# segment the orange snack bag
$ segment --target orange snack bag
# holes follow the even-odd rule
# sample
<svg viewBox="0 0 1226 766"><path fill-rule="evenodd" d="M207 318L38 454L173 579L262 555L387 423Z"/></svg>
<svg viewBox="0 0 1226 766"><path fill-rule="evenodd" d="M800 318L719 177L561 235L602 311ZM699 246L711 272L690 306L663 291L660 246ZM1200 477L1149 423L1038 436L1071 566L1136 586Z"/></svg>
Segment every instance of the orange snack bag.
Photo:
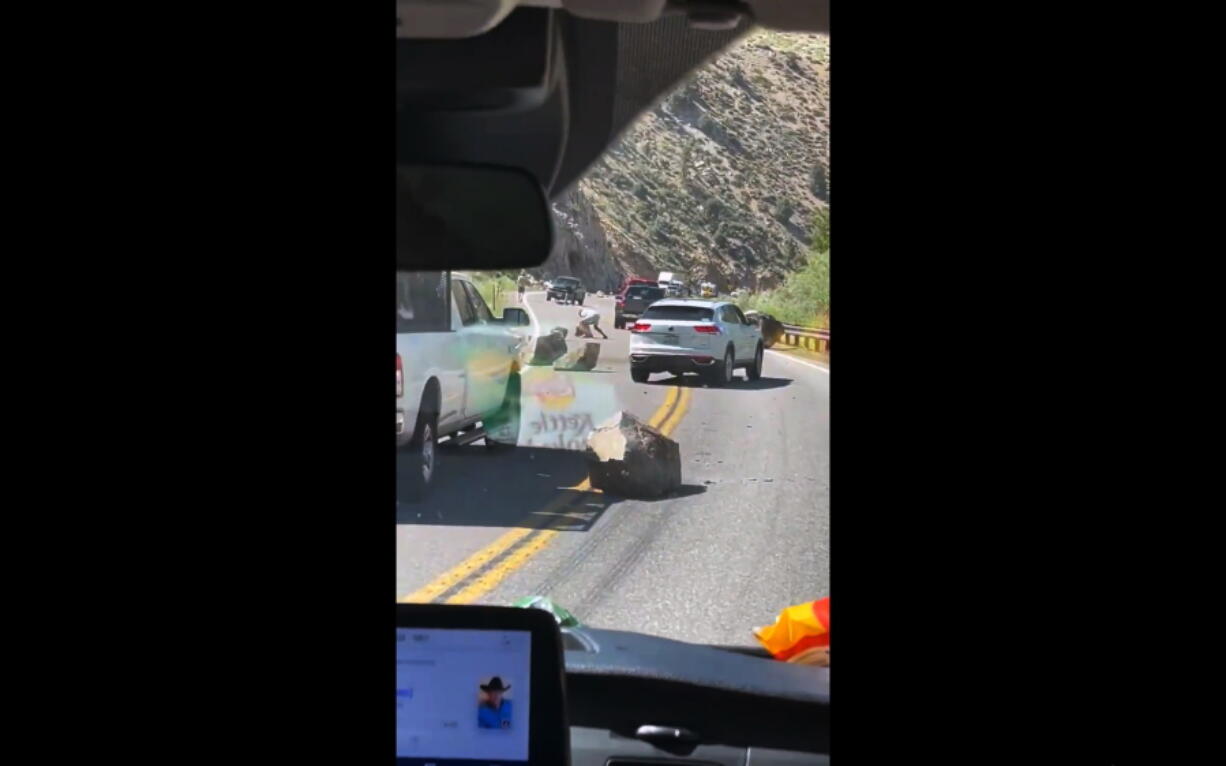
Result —
<svg viewBox="0 0 1226 766"><path fill-rule="evenodd" d="M754 633L758 640L776 659L801 664L829 666L829 596L818 600L788 607L783 610L773 625L757 628Z"/></svg>

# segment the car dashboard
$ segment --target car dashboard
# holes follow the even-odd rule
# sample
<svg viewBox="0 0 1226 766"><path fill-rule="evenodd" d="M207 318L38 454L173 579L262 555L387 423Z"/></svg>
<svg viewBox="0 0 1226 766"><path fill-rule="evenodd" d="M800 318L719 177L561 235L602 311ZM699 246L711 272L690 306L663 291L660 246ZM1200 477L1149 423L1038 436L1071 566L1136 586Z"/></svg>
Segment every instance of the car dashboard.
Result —
<svg viewBox="0 0 1226 766"><path fill-rule="evenodd" d="M771 764L829 764L829 669L788 664L758 656L751 650L733 650L691 644L629 632L583 628L563 629L572 765L577 766L651 766L657 764L764 766Z"/></svg>

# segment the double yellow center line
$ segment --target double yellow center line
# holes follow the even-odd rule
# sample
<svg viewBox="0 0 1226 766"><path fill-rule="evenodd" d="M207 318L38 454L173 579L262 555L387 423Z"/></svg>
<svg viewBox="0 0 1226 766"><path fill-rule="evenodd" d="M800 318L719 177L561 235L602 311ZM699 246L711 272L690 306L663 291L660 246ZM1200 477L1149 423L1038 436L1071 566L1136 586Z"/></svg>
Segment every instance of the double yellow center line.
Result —
<svg viewBox="0 0 1226 766"><path fill-rule="evenodd" d="M508 576L546 547L558 534L557 530L526 527L515 527L417 590L397 600L403 603L430 603L459 586L463 586L443 602L454 604L471 603L492 590ZM648 424L669 436L684 417L692 397L691 389L678 385L670 388L664 401L648 420ZM566 488L538 513L544 516L554 515L580 503L587 494L600 492L592 489L588 479L577 485Z"/></svg>

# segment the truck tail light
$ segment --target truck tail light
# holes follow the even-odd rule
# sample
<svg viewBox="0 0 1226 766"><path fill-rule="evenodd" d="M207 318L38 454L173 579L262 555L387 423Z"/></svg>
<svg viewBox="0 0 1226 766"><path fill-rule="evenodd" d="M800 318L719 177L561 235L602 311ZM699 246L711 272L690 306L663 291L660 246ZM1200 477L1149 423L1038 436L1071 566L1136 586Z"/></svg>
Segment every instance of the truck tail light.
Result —
<svg viewBox="0 0 1226 766"><path fill-rule="evenodd" d="M398 352L396 355L396 396L398 397L403 396L403 369L401 356Z"/></svg>
<svg viewBox="0 0 1226 766"><path fill-rule="evenodd" d="M696 332L704 334L722 334L721 329L715 325L695 325L693 328Z"/></svg>

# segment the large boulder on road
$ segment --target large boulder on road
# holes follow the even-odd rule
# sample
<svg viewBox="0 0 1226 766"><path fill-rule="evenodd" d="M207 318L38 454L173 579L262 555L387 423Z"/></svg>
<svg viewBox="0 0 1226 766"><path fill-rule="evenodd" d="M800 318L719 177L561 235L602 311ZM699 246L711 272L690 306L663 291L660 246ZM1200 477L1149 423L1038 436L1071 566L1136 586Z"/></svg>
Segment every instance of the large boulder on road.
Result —
<svg viewBox="0 0 1226 766"><path fill-rule="evenodd" d="M589 479L592 487L614 495L630 498L658 498L680 487L681 483L681 457L677 443L624 410L602 423L588 435L585 455L588 461Z"/></svg>
<svg viewBox="0 0 1226 766"><path fill-rule="evenodd" d="M547 334L542 335L537 339L532 359L528 364L535 365L550 365L567 353L567 347L565 341L566 330L557 328Z"/></svg>
<svg viewBox="0 0 1226 766"><path fill-rule="evenodd" d="M746 312L746 318L755 323L761 332L764 347L769 348L776 344L784 336L784 325L771 315L753 311Z"/></svg>
<svg viewBox="0 0 1226 766"><path fill-rule="evenodd" d="M770 347L779 342L783 337L785 332L783 323L771 316L765 315L760 324L760 328L764 341L765 346Z"/></svg>
<svg viewBox="0 0 1226 766"><path fill-rule="evenodd" d="M554 364L554 370L577 371L589 371L595 368L599 355L601 345L597 342L587 342L582 350L577 349L568 353Z"/></svg>

